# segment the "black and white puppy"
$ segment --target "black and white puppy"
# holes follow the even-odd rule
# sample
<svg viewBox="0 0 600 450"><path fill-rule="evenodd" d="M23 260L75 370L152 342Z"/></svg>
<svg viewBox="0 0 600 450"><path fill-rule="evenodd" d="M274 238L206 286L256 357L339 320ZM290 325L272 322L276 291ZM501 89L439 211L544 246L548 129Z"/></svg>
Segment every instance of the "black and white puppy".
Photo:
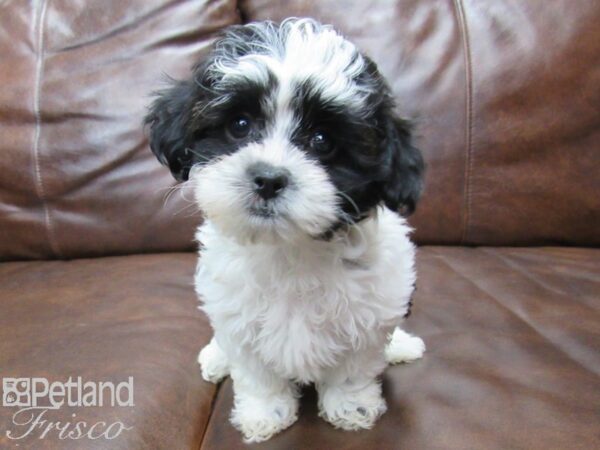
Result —
<svg viewBox="0 0 600 450"><path fill-rule="evenodd" d="M265 440L297 420L299 384L315 382L321 416L337 427L349 430L370 428L386 408L378 378L388 363L413 360L423 356L424 342L396 327L408 313L415 279L414 264L415 249L409 238L410 229L399 213L413 212L422 188L423 159L412 143L409 124L396 116L390 90L374 63L333 29L309 19L289 19L278 25L269 21L228 28L205 61L196 66L191 79L176 84L156 99L145 121L150 125L151 149L179 180L189 180L205 219L196 234L202 251L194 283L214 330L214 338L198 355L204 379L215 382L230 374L236 395L231 420L249 442Z"/></svg>

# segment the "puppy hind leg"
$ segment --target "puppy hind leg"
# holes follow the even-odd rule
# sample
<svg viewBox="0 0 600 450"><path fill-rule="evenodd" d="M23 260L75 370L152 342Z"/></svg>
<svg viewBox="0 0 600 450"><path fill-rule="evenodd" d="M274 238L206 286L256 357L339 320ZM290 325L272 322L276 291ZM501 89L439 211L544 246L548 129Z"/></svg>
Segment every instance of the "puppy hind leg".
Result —
<svg viewBox="0 0 600 450"><path fill-rule="evenodd" d="M422 357L426 349L424 341L419 337L411 335L400 328L396 327L385 349L385 357L387 362L391 364L406 363L412 362Z"/></svg>
<svg viewBox="0 0 600 450"><path fill-rule="evenodd" d="M209 382L217 383L229 374L230 369L227 356L219 346L214 337L213 337L208 345L205 346L200 352L198 356L198 362L201 366L202 375L203 379Z"/></svg>

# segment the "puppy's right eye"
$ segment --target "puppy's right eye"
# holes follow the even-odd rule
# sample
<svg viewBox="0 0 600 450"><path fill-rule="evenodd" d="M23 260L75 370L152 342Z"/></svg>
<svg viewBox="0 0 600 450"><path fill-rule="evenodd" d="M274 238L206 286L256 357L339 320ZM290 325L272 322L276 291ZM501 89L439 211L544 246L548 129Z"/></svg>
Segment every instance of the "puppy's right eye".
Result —
<svg viewBox="0 0 600 450"><path fill-rule="evenodd" d="M308 143L310 148L321 158L327 158L332 156L335 151L335 145L333 141L329 135L324 131L318 130L311 136Z"/></svg>
<svg viewBox="0 0 600 450"><path fill-rule="evenodd" d="M248 136L251 130L252 126L252 121L247 115L241 115L234 118L227 126L227 131L230 136L234 139L242 139Z"/></svg>

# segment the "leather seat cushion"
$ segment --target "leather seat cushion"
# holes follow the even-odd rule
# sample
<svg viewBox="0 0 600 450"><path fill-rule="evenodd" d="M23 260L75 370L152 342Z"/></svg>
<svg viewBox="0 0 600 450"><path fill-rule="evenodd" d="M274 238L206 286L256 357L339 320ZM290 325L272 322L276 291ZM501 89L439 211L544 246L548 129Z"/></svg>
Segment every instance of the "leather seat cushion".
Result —
<svg viewBox="0 0 600 450"><path fill-rule="evenodd" d="M428 347L425 358L413 364L388 368L382 380L389 410L371 431L353 433L337 431L317 417L315 393L306 389L298 424L267 442L255 447L268 449L295 448L331 449L385 448L588 449L597 445L597 421L600 408L600 358L596 346L600 332L600 305L598 301L600 250L569 248L491 248L421 247L418 256L418 286L413 313L406 323L407 328L424 338ZM246 448L228 421L232 400L230 380L218 389L202 380L195 358L200 348L208 342L211 332L207 319L198 311L192 281L196 256L182 253L46 262L17 262L0 264L0 365L3 377L45 377L52 381L80 376L88 380L123 380L133 375L135 407L63 408L46 417L52 420L69 420L73 414L89 423L120 420L133 428L114 441L100 440L60 441L60 448L185 448L224 449ZM0 427L8 430L14 408L0 407ZM48 448L57 445L56 437L26 442L20 445ZM0 446L12 444L1 432Z"/></svg>
<svg viewBox="0 0 600 450"><path fill-rule="evenodd" d="M198 303L191 283L196 259L193 254L162 254L66 261L0 263L0 292L0 365L2 377L44 377L51 381L65 381L70 376L85 380L122 382L132 375L134 382L134 407L62 407L56 411L49 411L45 418L50 421L84 421L91 425L99 421L110 423L118 420L134 428L124 432L115 440L58 440L53 431L44 439L38 441L39 430L33 438L10 442L3 431L13 429L19 436L25 428L12 426L11 417L17 408L0 407L0 448L13 448L15 442L26 448L40 448L175 449L198 448L210 413L216 386L202 381L196 359L199 349L208 342L211 333L208 321L197 308Z"/></svg>

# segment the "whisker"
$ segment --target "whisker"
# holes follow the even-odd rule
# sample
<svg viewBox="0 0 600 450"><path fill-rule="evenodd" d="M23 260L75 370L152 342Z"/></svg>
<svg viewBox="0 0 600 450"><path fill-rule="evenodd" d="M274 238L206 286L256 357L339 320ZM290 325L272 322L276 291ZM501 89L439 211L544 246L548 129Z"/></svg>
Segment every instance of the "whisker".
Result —
<svg viewBox="0 0 600 450"><path fill-rule="evenodd" d="M356 212L356 214L360 216L361 214L360 210L356 204L352 199L352 198L342 191L338 191L338 194L348 201L352 207L353 207Z"/></svg>
<svg viewBox="0 0 600 450"><path fill-rule="evenodd" d="M194 155L204 161L208 162L212 159L204 155L203 155L199 153L193 149L189 147L186 147L185 151L192 153Z"/></svg>
<svg viewBox="0 0 600 450"><path fill-rule="evenodd" d="M344 212L343 211L341 215L342 217L342 218L345 222L346 223L352 226L356 225L356 221L352 218L352 216Z"/></svg>
<svg viewBox="0 0 600 450"><path fill-rule="evenodd" d="M355 183L350 187L354 189L360 188L373 182L370 180L366 180L359 183Z"/></svg>
<svg viewBox="0 0 600 450"><path fill-rule="evenodd" d="M195 203L191 203L176 211L172 216L176 216L180 214L185 211L189 210L191 208L196 208L191 213L185 217L190 217L194 215L199 212L201 211Z"/></svg>
<svg viewBox="0 0 600 450"><path fill-rule="evenodd" d="M181 193L181 198L185 201L189 203L195 202L194 201L186 197L186 193L189 188L190 190L192 186L187 181L177 185L164 187L157 189L157 193L164 190L166 191L163 198L163 207L167 205L168 201L172 198L175 192L180 191Z"/></svg>
<svg viewBox="0 0 600 450"><path fill-rule="evenodd" d="M160 190L166 189L166 191L163 197L163 208L167 204L169 200L176 191L182 189L178 186L170 186L172 187L167 187L162 189L158 189Z"/></svg>

